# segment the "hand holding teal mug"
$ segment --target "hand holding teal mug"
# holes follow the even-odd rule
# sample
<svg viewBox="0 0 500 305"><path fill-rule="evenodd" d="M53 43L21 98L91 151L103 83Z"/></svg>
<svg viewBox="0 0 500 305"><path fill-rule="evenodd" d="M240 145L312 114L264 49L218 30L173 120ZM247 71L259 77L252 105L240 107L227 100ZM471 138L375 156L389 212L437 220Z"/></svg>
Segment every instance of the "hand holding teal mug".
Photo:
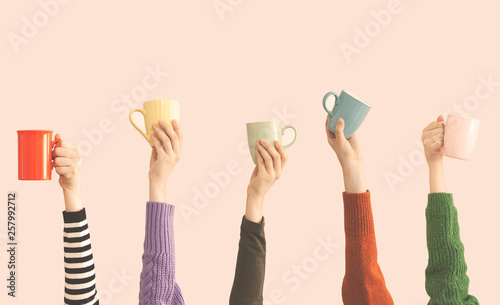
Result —
<svg viewBox="0 0 500 305"><path fill-rule="evenodd" d="M250 151L254 164L257 165L256 150L256 141L264 139L275 147L274 142L277 141L282 144L282 137L286 129L292 129L295 134L293 140L289 144L283 145L283 148L287 148L294 144L296 140L297 136L297 130L291 125L281 126L282 124L280 120L271 120L273 121L255 122L246 124L247 128L248 143Z"/></svg>
<svg viewBox="0 0 500 305"><path fill-rule="evenodd" d="M323 106L327 113L329 114L328 129L335 133L335 127L339 118L343 118L345 123L344 134L345 138L350 138L360 126L371 108L371 106L361 101L345 91L342 91L340 96L333 92L328 92L323 99ZM335 98L335 104L332 110L329 110L326 104L328 98L333 95Z"/></svg>

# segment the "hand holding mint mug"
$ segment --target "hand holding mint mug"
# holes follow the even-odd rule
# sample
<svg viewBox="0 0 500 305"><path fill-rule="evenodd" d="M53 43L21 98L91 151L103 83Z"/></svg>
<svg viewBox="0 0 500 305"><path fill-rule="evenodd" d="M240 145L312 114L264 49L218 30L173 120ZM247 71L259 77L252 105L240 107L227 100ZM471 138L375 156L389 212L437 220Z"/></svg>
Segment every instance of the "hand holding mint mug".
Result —
<svg viewBox="0 0 500 305"><path fill-rule="evenodd" d="M327 124L329 130L335 133L335 127L339 118L343 118L345 123L344 130L344 135L347 139L352 136L360 126L371 108L371 106L359 100L346 91L342 91L340 96L333 92L328 92L323 99L323 107L329 115L329 120ZM335 96L335 104L332 110L329 109L326 104L330 96Z"/></svg>
<svg viewBox="0 0 500 305"><path fill-rule="evenodd" d="M280 120L273 120L269 121L248 123L246 124L247 130L248 143L254 164L257 165L256 147L256 141L265 140L270 143L274 146L274 142L277 141L281 144L283 135L287 129L292 129L295 134L293 140L289 143L283 146L283 148L287 148L294 144L296 140L297 136L297 130L291 125L281 126L282 124Z"/></svg>
<svg viewBox="0 0 500 305"><path fill-rule="evenodd" d="M172 128L172 120L176 120L179 122L180 113L179 102L175 100L167 99L156 99L148 101L143 104L143 109L138 108L131 111L129 115L129 119L131 123L143 136L147 140L151 147L154 147L154 142L150 135L154 132L153 127L153 123L158 125L160 120L167 122ZM134 121L132 117L134 112L140 112L144 117L146 131L144 132Z"/></svg>

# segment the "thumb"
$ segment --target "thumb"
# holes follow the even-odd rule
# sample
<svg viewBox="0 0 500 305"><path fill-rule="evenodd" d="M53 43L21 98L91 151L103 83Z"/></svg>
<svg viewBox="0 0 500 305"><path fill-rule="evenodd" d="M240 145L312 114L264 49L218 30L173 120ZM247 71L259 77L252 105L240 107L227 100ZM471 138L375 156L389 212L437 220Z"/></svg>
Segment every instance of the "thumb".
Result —
<svg viewBox="0 0 500 305"><path fill-rule="evenodd" d="M443 115L439 115L437 119L438 122L444 122L444 118Z"/></svg>
<svg viewBox="0 0 500 305"><path fill-rule="evenodd" d="M339 118L336 124L335 131L335 138L339 140L345 140L344 131L344 125L345 127L344 120L341 118Z"/></svg>
<svg viewBox="0 0 500 305"><path fill-rule="evenodd" d="M56 143L56 146L61 146L61 143L62 137L58 132L55 136L55 141L58 141L58 143Z"/></svg>

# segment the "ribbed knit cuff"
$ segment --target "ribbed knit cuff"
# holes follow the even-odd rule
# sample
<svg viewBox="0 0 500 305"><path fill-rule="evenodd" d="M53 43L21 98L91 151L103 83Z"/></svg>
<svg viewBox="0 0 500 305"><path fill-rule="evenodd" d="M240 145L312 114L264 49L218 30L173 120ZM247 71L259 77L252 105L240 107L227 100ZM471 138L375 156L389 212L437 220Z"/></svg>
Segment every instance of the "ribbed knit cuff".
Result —
<svg viewBox="0 0 500 305"><path fill-rule="evenodd" d="M174 206L163 202L152 202L148 201L146 207L146 233L144 245L144 252L166 253L174 248L173 229Z"/></svg>
<svg viewBox="0 0 500 305"><path fill-rule="evenodd" d="M261 234L264 230L265 224L265 220L263 216L262 219L260 223L256 223L247 219L243 216L241 227L241 230L249 233L256 234Z"/></svg>
<svg viewBox="0 0 500 305"><path fill-rule="evenodd" d="M346 236L358 236L374 234L374 224L371 205L370 191L368 190L364 193L351 193L343 192L344 210L344 224Z"/></svg>
<svg viewBox="0 0 500 305"><path fill-rule="evenodd" d="M68 212L64 211L62 212L63 214L64 223L75 223L80 222L86 219L86 211L84 207L82 210L74 212Z"/></svg>

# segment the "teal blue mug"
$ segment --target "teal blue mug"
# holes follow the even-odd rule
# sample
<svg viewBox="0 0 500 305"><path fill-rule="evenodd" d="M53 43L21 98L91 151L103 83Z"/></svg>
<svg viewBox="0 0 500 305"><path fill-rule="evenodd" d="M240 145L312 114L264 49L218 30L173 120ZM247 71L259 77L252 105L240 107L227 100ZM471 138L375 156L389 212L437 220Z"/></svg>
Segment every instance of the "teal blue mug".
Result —
<svg viewBox="0 0 500 305"><path fill-rule="evenodd" d="M345 123L344 130L344 135L346 138L350 138L360 126L371 108L371 106L361 101L345 91L342 91L339 96L333 92L328 92L323 99L323 107L329 115L329 118L327 126L330 131L335 132L335 127L339 118L343 118ZM332 94L335 98L335 104L332 110L328 110L326 103L328 99Z"/></svg>

